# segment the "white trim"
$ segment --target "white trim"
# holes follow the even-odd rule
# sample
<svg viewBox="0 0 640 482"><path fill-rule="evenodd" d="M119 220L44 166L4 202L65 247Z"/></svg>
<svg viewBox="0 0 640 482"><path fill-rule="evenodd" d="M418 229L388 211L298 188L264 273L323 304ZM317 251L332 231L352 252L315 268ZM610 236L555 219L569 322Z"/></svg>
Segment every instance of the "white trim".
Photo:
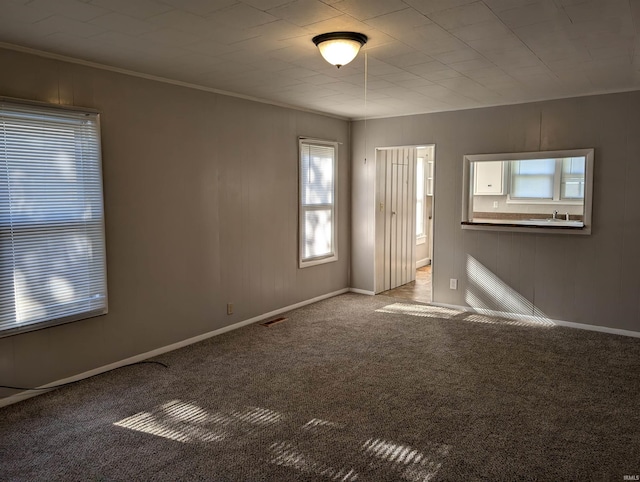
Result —
<svg viewBox="0 0 640 482"><path fill-rule="evenodd" d="M580 201L573 201L558 199L559 200L543 199L522 198L518 198L512 199L508 194L505 203L516 205L528 204L539 205L557 205L578 206L582 206L584 202Z"/></svg>
<svg viewBox="0 0 640 482"><path fill-rule="evenodd" d="M463 156L463 181L462 198L461 229L468 230L481 230L514 232L547 233L570 235L590 235L592 228L592 209L594 148L581 148L550 151L537 151L513 153L473 154L467 154ZM475 177L475 169L472 169L471 163L486 162L539 159L558 159L566 157L584 157L586 162L585 169L585 179L582 226L567 228L557 225L549 225L545 221L519 222L507 222L503 220L493 220L489 222L477 222L473 217L473 189L470 183L472 172Z"/></svg>
<svg viewBox="0 0 640 482"><path fill-rule="evenodd" d="M95 114L98 118L101 113L98 109L71 105L59 104L43 101L18 98L7 96L0 96L0 104L10 104L15 106L17 104L32 107L38 107L48 109L56 109L59 111L75 112L87 114Z"/></svg>
<svg viewBox="0 0 640 482"><path fill-rule="evenodd" d="M614 328L610 327L571 322L562 320L552 319L544 317L528 315L478 308L442 303L431 302L431 305L457 310L513 319L522 321L537 322L543 321L548 324L604 333L631 337L640 338L640 332Z"/></svg>
<svg viewBox="0 0 640 482"><path fill-rule="evenodd" d="M371 296L375 296L375 292L373 291L364 290L355 288L350 288L349 290L350 292L359 294Z"/></svg>
<svg viewBox="0 0 640 482"><path fill-rule="evenodd" d="M425 259L417 260L416 263L416 269L426 266L430 265L431 263L431 259L429 258L423 258Z"/></svg>
<svg viewBox="0 0 640 482"><path fill-rule="evenodd" d="M430 143L426 144L421 144L395 145L380 147L376 147L373 149L377 152L378 151L383 151L399 149L415 148L416 149L420 148L421 149L427 148L436 144Z"/></svg>
<svg viewBox="0 0 640 482"><path fill-rule="evenodd" d="M78 381L127 365L148 359L207 339L263 320L313 303L349 292L350 288L345 288L333 292L322 295L257 316L240 322L169 345L137 355L100 367L69 377L51 382L39 387L41 389L62 384ZM7 406L32 397L43 394L55 389L55 387L49 390L29 390L21 392L15 395L0 399L0 407Z"/></svg>
<svg viewBox="0 0 640 482"><path fill-rule="evenodd" d="M338 201L338 186L339 178L338 174L339 162L338 141L321 140L305 137L298 137L299 148L298 157L298 208L299 212L298 223L299 251L298 255L299 261L298 267L301 269L327 263L338 261L338 212L339 208ZM327 204L303 205L303 195L304 187L302 161L303 161L303 145L314 146L323 146L333 148L333 189L332 202ZM331 209L331 233L332 239L331 244L332 252L327 255L317 257L303 258L305 242L305 214L308 211L317 209Z"/></svg>
<svg viewBox="0 0 640 482"><path fill-rule="evenodd" d="M164 83L212 93L251 101L299 111L311 113L342 120L351 121L349 117L339 115L306 108L285 103L251 96L213 88L145 73L130 70L90 61L75 58L31 48L3 42L0 42L0 48L19 52L89 67L118 73L131 76Z"/></svg>

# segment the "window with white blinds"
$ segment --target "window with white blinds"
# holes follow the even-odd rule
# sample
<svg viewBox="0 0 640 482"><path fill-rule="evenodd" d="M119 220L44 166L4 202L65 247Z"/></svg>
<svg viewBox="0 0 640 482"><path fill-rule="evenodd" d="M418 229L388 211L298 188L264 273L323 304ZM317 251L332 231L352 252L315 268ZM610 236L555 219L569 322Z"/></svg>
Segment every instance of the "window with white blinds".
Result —
<svg viewBox="0 0 640 482"><path fill-rule="evenodd" d="M0 102L0 337L99 315L107 312L107 300L99 123L97 114L56 108L6 102Z"/></svg>
<svg viewBox="0 0 640 482"><path fill-rule="evenodd" d="M585 179L586 157L572 157L562 159L561 176L561 189L560 198L564 200L579 200L584 199L585 191Z"/></svg>
<svg viewBox="0 0 640 482"><path fill-rule="evenodd" d="M510 161L511 178L510 183L510 200L524 199L529 200L547 200L554 203L565 201L579 201L584 199L586 156L578 156L552 159L538 159Z"/></svg>
<svg viewBox="0 0 640 482"><path fill-rule="evenodd" d="M333 142L300 139L299 143L300 157L300 217L299 221L300 229L300 243L299 264L301 268L337 260L336 203L337 143Z"/></svg>
<svg viewBox="0 0 640 482"><path fill-rule="evenodd" d="M512 199L554 199L554 179L556 167L556 159L536 159L534 160L519 160L511 161L511 172L510 195Z"/></svg>

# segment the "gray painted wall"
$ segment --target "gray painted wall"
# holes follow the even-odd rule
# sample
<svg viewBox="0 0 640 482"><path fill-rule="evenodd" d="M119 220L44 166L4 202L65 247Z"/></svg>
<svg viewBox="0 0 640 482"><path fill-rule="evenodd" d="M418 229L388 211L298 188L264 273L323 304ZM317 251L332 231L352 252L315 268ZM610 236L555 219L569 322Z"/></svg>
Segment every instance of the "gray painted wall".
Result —
<svg viewBox="0 0 640 482"><path fill-rule="evenodd" d="M350 171L349 122L327 117L243 100L0 49L0 95L12 97L95 108L101 111L109 300L109 315L0 339L0 384L36 386L67 377L349 286L350 244ZM339 261L303 269L297 269L297 238L298 228L297 189L298 135L339 141ZM226 316L226 302L235 304L235 315ZM16 393L0 390L0 398Z"/></svg>
<svg viewBox="0 0 640 482"><path fill-rule="evenodd" d="M640 331L640 190L637 183L640 179L640 91L491 108L373 120L365 122L354 122L352 129L353 160L352 179L352 287L364 290L374 290L374 175L373 151L376 146L410 145L424 143L436 143L434 270L434 302L532 314L573 322ZM574 236L461 230L461 215L463 154L470 154L569 149L595 147L593 230L591 236ZM458 291L449 290L449 278L459 279Z"/></svg>

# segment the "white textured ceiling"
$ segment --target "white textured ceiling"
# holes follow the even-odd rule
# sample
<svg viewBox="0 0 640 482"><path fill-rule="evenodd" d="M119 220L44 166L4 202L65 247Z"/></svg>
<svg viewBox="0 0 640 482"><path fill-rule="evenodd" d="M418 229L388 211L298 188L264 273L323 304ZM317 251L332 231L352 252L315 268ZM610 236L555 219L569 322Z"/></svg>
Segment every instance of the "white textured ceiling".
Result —
<svg viewBox="0 0 640 482"><path fill-rule="evenodd" d="M640 0L190 0L0 0L0 41L124 69L351 118L391 116L505 104L640 88L640 60L639 45ZM316 34L349 29L366 34L370 39L364 49L368 56L367 104L365 113L364 54L339 70L324 61L310 39Z"/></svg>

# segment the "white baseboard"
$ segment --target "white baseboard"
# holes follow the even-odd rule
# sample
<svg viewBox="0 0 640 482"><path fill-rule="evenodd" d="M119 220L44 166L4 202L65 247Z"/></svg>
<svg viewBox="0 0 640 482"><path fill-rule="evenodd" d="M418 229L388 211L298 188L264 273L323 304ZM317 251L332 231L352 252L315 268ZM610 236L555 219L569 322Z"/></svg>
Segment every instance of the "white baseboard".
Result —
<svg viewBox="0 0 640 482"><path fill-rule="evenodd" d="M431 305L457 310L512 319L530 322L544 322L549 325L564 326L573 328L625 336L640 338L640 332L620 329L602 326L585 324L566 321L537 316L527 315L472 307L432 302Z"/></svg>
<svg viewBox="0 0 640 482"><path fill-rule="evenodd" d="M21 392L15 395L0 399L0 407L6 406L54 390L55 388L46 389L50 387L77 381L121 367L157 356L213 337L272 317L325 299L349 292L349 287L307 300L260 315L243 321L172 344L137 355L100 367L66 378L49 383L38 388L38 390L29 390Z"/></svg>
<svg viewBox="0 0 640 482"><path fill-rule="evenodd" d="M376 292L370 291L354 288L350 288L349 291L355 293L365 295L374 296Z"/></svg>
<svg viewBox="0 0 640 482"><path fill-rule="evenodd" d="M431 264L431 259L429 258L423 258L425 259L417 260L416 263L416 269L426 266Z"/></svg>

